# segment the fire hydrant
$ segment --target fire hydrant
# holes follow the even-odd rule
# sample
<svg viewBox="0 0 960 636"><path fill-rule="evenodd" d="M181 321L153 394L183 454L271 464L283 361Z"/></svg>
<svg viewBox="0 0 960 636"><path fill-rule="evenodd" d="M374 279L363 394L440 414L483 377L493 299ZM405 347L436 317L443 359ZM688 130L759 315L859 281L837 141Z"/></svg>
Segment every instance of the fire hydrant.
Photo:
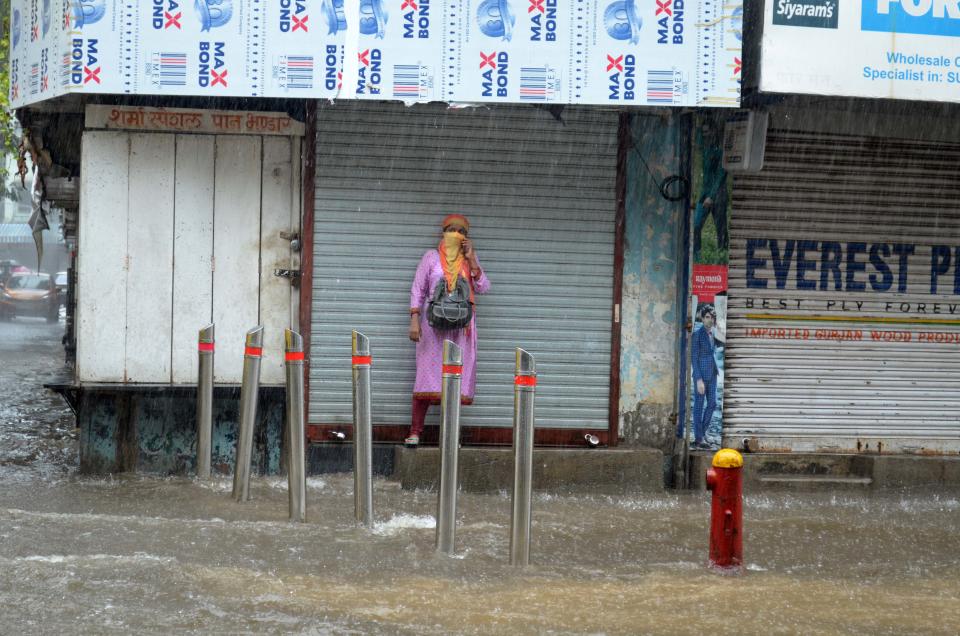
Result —
<svg viewBox="0 0 960 636"><path fill-rule="evenodd" d="M706 479L707 489L713 492L711 511L711 520L709 558L712 565L722 568L739 568L742 564L742 475L743 459L740 453L732 449L720 449L713 458L712 467L707 470Z"/></svg>

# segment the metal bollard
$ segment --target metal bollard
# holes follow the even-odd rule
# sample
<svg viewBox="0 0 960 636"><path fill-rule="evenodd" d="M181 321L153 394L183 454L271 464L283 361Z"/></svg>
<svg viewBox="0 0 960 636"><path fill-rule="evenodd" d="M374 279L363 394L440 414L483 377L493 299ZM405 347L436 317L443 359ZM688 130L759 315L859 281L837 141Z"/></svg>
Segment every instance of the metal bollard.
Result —
<svg viewBox="0 0 960 636"><path fill-rule="evenodd" d="M738 451L731 449L721 449L714 455L711 468L707 469L706 480L707 489L712 491L711 520L709 554L710 563L717 568L739 568L742 564L742 475L743 459Z"/></svg>
<svg viewBox="0 0 960 636"><path fill-rule="evenodd" d="M529 564L531 525L532 471L533 465L534 427L535 422L534 411L535 386L537 382L535 360L533 356L522 349L517 348L514 402L513 439L514 461L514 478L512 502L510 549L510 565L525 566Z"/></svg>
<svg viewBox="0 0 960 636"><path fill-rule="evenodd" d="M303 370L304 362L303 339L299 333L286 329L284 338L285 346L287 434L289 443L288 472L289 514L290 521L302 522L306 521L306 477L305 472L304 387Z"/></svg>
<svg viewBox="0 0 960 636"><path fill-rule="evenodd" d="M196 466L197 476L201 479L208 479L211 474L212 407L213 400L215 331L213 323L199 330L198 342L198 359L197 408L197 439Z"/></svg>
<svg viewBox="0 0 960 636"><path fill-rule="evenodd" d="M244 362L240 398L240 424L237 445L232 496L237 502L249 501L249 490L254 428L257 408L263 337L263 326L257 326L246 333Z"/></svg>
<svg viewBox="0 0 960 636"><path fill-rule="evenodd" d="M352 335L353 416L354 436L354 492L356 520L367 528L373 524L372 476L372 421L370 375L372 361L368 338L363 334L353 330Z"/></svg>
<svg viewBox="0 0 960 636"><path fill-rule="evenodd" d="M441 415L441 463L436 532L436 550L450 555L454 553L456 522L456 511L458 480L458 455L460 436L460 395L462 368L462 349L450 340L444 340L442 366Z"/></svg>

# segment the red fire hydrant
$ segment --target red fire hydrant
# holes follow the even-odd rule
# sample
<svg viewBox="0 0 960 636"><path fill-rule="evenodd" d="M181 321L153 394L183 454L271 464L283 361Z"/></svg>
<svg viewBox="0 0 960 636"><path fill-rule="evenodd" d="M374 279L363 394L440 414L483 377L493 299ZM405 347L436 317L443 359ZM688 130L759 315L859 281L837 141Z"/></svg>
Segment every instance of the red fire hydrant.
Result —
<svg viewBox="0 0 960 636"><path fill-rule="evenodd" d="M732 449L722 449L715 454L712 463L712 467L707 470L706 479L707 489L713 492L711 515L709 558L712 565L722 568L739 568L742 564L742 475L743 459L740 453Z"/></svg>

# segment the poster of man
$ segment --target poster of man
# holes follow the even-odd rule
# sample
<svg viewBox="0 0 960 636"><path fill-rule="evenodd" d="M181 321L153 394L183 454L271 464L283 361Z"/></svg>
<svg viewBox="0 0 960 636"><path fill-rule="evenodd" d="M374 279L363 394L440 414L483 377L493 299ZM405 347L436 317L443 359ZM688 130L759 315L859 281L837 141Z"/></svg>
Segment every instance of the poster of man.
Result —
<svg viewBox="0 0 960 636"><path fill-rule="evenodd" d="M723 120L718 115L706 114L697 117L692 153L693 161L693 201L695 206L690 217L692 242L692 273L690 307L693 322L691 333L690 413L687 428L689 441L693 450L714 450L720 447L722 439L724 349L727 309L728 224L729 210L729 177L723 166Z"/></svg>
<svg viewBox="0 0 960 636"><path fill-rule="evenodd" d="M691 416L692 446L693 450L714 450L720 447L722 431L722 382L724 331L719 328L721 315L718 305L722 308L723 324L726 316L726 296L715 296L715 303L705 303L698 306L696 311L697 319L693 328L691 351L693 402Z"/></svg>

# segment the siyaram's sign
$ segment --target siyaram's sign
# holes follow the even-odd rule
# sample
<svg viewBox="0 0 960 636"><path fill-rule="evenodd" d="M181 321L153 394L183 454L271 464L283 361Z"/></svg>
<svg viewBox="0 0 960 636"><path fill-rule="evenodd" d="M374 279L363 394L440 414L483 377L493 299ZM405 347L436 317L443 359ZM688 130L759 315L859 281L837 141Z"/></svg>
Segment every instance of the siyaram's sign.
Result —
<svg viewBox="0 0 960 636"><path fill-rule="evenodd" d="M154 108L102 105L87 105L85 116L85 126L89 129L112 129L146 131L207 134L238 134L300 136L305 134L304 123L291 119L286 113L247 111L227 111L196 109Z"/></svg>
<svg viewBox="0 0 960 636"><path fill-rule="evenodd" d="M782 25L808 27L836 29L839 21L839 13L838 0L809 0L803 1L777 0L774 10L773 23L777 25Z"/></svg>

